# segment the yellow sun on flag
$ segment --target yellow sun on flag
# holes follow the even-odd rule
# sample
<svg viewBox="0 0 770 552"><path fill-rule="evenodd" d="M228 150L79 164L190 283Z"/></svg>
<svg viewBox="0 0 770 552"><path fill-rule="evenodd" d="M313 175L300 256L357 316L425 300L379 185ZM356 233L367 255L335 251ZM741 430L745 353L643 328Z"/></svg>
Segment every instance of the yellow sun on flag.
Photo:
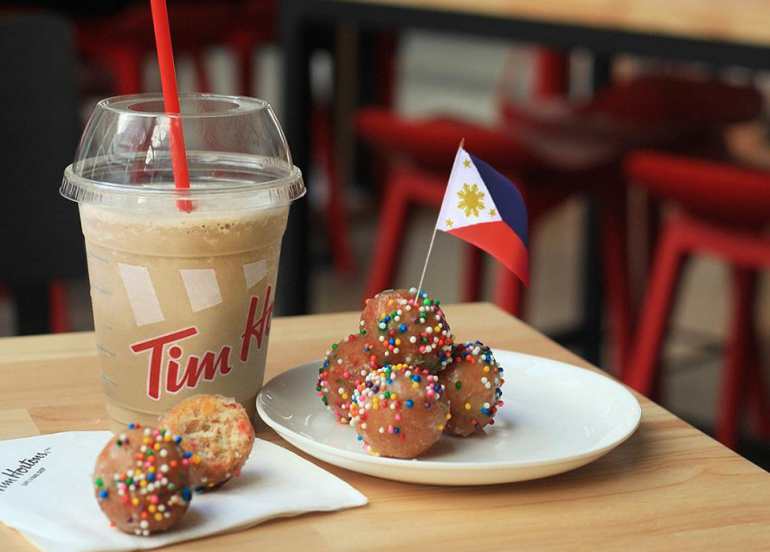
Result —
<svg viewBox="0 0 770 552"><path fill-rule="evenodd" d="M463 210L466 217L474 216L478 217L480 213L485 207L483 200L485 194L479 190L477 185L475 184L470 185L466 183L458 194L460 201L457 206L457 208Z"/></svg>

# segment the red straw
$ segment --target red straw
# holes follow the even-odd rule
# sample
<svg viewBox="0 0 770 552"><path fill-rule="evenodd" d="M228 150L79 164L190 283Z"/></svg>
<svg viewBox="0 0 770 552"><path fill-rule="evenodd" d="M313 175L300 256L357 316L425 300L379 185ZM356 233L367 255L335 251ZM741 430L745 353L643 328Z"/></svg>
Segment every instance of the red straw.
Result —
<svg viewBox="0 0 770 552"><path fill-rule="evenodd" d="M150 0L156 44L157 54L160 72L165 113L180 114L180 109L172 46L166 0ZM189 189L190 186L182 123L180 117L170 117L170 142L172 167L176 189ZM192 210L192 204L190 200L177 200L177 207L181 210L188 212Z"/></svg>

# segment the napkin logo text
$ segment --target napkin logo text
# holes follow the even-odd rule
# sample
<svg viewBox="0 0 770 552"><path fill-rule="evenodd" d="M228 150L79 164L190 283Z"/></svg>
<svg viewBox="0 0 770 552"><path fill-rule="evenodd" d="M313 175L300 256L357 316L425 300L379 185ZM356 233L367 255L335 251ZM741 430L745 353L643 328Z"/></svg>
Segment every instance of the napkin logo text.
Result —
<svg viewBox="0 0 770 552"><path fill-rule="evenodd" d="M131 344L130 348L134 354L149 352L147 375L147 396L154 400L160 400L161 392L175 394L185 387L193 389L197 388L201 380L212 381L219 375L225 376L232 371L230 356L233 348L229 345L224 345L217 351L204 351L201 356L190 354L184 359L183 341L200 333L198 327L192 326ZM271 287L268 286L258 319L259 296L251 296L247 317L242 335L239 358L244 364L249 359L252 340L256 343L256 349L261 351L264 337L269 333L273 306L271 299ZM165 383L162 376L165 367Z"/></svg>
<svg viewBox="0 0 770 552"><path fill-rule="evenodd" d="M28 458L20 459L15 467L6 468L0 471L0 492L4 492L19 480L27 476L34 468L37 464L51 454L51 447L48 447ZM22 484L25 485L30 481L35 478L43 472L45 468L41 467Z"/></svg>

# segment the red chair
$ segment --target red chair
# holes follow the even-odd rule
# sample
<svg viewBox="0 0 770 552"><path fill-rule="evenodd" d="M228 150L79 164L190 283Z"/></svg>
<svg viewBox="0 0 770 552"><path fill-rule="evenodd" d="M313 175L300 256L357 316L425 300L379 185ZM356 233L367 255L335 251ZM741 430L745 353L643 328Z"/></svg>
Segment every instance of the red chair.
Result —
<svg viewBox="0 0 770 552"><path fill-rule="evenodd" d="M277 3L273 0L246 0L241 2L169 2L169 16L177 59L188 54L193 60L198 92L212 92L211 82L205 65L204 54L206 49L213 46L226 46L236 58L238 94L254 96L254 52L257 48L274 42L276 34ZM139 3L114 16L96 20L91 19L79 22L77 37L81 54L85 59L108 73L112 84L110 93L121 95L146 91L143 81L143 69L146 61L154 55L155 47L149 4ZM340 272L350 272L353 267L353 256L348 238L346 209L336 173L336 165L332 162L333 150L331 111L327 106L315 106L311 122L314 138L316 160L328 175L329 189L326 216L331 249L336 269ZM388 73L393 73L392 54L389 58ZM393 79L385 79L389 84Z"/></svg>
<svg viewBox="0 0 770 552"><path fill-rule="evenodd" d="M395 128L391 114L372 110L361 113L358 120L360 135L383 151L401 152L408 149L411 159L420 159L420 164L406 162L394 163L387 176L375 247L377 253L372 262L366 290L368 296L390 286L398 267L410 208L416 206L439 207L446 187L447 171L461 138L465 140L465 147L503 172L519 185L528 206L530 225L535 227L545 213L576 191L575 187L563 186L563 182L580 182L582 191L593 190L600 201L600 220L608 299L613 319L613 328L626 328L630 323L631 317L625 280L614 275L625 273L626 259L624 213L625 203L624 189L617 177L619 170L613 164L576 171L561 170L533 154L529 145L504 132L485 129L450 120L402 121ZM463 285L463 300L471 301L479 299L481 278L481 255L475 247L467 246L466 275ZM503 270L496 292L496 302L511 312L519 313L521 297L519 284ZM625 351L625 332L618 332L615 337L619 350Z"/></svg>
<svg viewBox="0 0 770 552"><path fill-rule="evenodd" d="M168 10L176 57L191 55L194 64L198 92L211 92L211 85L204 61L205 48L224 45L232 48L238 62L239 90L244 93L250 93L253 72L252 55L255 48L271 42L274 38L275 18L275 6L272 0L253 0L245 3L213 2L169 2ZM83 58L110 74L114 94L132 94L144 91L143 66L155 51L153 27L148 3L138 3L110 17L78 21L77 39L79 49Z"/></svg>
<svg viewBox="0 0 770 552"><path fill-rule="evenodd" d="M732 279L732 315L726 352L716 436L722 443L732 448L737 445L740 416L748 405L752 408L757 428L764 437L770 437L770 413L757 342L755 312L758 270L770 267L770 239L764 231L770 219L770 174L712 162L652 152L641 152L630 155L625 169L630 180L659 198L673 203L680 211L664 222L661 235L633 343L633 351L624 370L624 381L641 393L651 396L656 390L659 373L659 358L684 263L694 254L704 254L721 259L730 266Z"/></svg>
<svg viewBox="0 0 770 552"><path fill-rule="evenodd" d="M537 160L516 143L513 137L449 118L440 118L427 121L412 122L399 119L392 111L381 109L363 109L358 114L356 125L359 135L373 146L375 158L382 177L380 188L386 191L375 248L378 253L371 266L365 296L370 296L390 285L397 271L400 258L398 251L406 226L408 210L411 205L436 206L442 202L446 167L450 164L460 140L465 140L468 147L512 178L518 178L511 172L522 165L537 166ZM537 53L537 69L534 93L541 98L559 97L567 93L569 77L569 58L559 53L542 49ZM468 245L466 249L466 271L462 295L465 301L479 300L483 273L483 256L477 248ZM505 286L497 302L510 311L518 313L520 306L519 286ZM397 173L392 174L389 162L394 157L420 160L410 170L401 163ZM529 219L533 221L535 206L529 205ZM393 91L390 86L389 97L392 101ZM391 74L394 70L392 63L388 67Z"/></svg>
<svg viewBox="0 0 770 552"><path fill-rule="evenodd" d="M716 80L696 80L653 75L646 75L627 81L616 83L587 101L567 102L562 99L520 103L503 102L500 107L502 117L508 126L518 131L527 131L554 137L571 137L578 141L588 138L623 147L633 146L634 142L664 144L667 150L678 148L691 153L694 149L710 148L721 143L724 128L737 122L751 120L759 116L762 111L764 100L754 87L730 85Z"/></svg>
<svg viewBox="0 0 770 552"><path fill-rule="evenodd" d="M447 170L459 142L464 136L467 148L508 174L519 184L527 201L532 225L549 209L574 193L591 193L599 204L605 288L616 352L615 365L622 366L626 356L632 313L626 263L625 190L619 164L623 152L640 144L650 143L670 145L685 137L695 142L686 125L666 124L665 116L677 111L671 106L688 107L678 96L666 103L664 94L657 108L661 115L653 118L648 111L632 118L619 107L609 114L601 111L609 106L619 106L638 95L637 104L643 105L651 87L649 80L641 79L635 83L610 88L591 102L566 110L567 116L561 127L557 119L512 104L505 113L509 129L484 129L479 126L443 118L408 121L389 111L370 109L361 111L356 124L361 138L377 151L386 153L391 161L375 248L377 252L367 285L368 294L391 285L396 270L409 207L414 205L439 206L446 182ZM725 120L743 120L747 109L729 110L729 104L715 117L695 101L686 121L703 121L700 137L707 135L702 129L721 128ZM735 90L740 98L751 97L754 114L760 111L761 103L756 92L712 82L703 83L689 82L688 95L709 94L718 89L721 98ZM518 312L520 307L519 283L504 270L497 285L496 302L511 312ZM469 273L463 287L465 300L475 300L479 295L481 261L476 251L468 260ZM542 87L547 90L564 85L560 80L550 78L556 85ZM556 60L546 58L552 65Z"/></svg>

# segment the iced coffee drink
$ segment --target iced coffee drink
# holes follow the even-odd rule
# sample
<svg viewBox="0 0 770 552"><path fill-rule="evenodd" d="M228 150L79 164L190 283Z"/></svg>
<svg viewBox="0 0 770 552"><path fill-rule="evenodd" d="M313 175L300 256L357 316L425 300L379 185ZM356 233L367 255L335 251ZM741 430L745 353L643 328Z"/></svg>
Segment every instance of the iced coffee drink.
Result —
<svg viewBox="0 0 770 552"><path fill-rule="evenodd" d="M145 97L108 99L105 109L96 112L85 131L76 162L66 170L61 193L78 202L86 247L98 354L100 358L107 411L115 426L133 422L154 424L160 414L193 393L217 393L236 398L253 415L256 397L263 380L281 244L291 202L305 192L298 169L293 167L282 135L269 106L256 100L225 97L218 106L213 96L192 97L182 103L192 112L184 126L189 145L191 188L183 192L187 209L180 209L180 192L173 187L169 157L163 146L168 137L162 114L149 112L155 103ZM105 118L115 122L106 126L115 134L94 137L95 129L105 124Z"/></svg>
<svg viewBox="0 0 770 552"><path fill-rule="evenodd" d="M160 220L134 217L107 209L85 205L80 213L86 246L98 351L101 361L108 413L119 424L134 421L149 423L176 402L192 394L214 392L234 397L252 413L264 372L267 339L273 306L278 257L289 208L223 213L216 215L172 212Z"/></svg>

